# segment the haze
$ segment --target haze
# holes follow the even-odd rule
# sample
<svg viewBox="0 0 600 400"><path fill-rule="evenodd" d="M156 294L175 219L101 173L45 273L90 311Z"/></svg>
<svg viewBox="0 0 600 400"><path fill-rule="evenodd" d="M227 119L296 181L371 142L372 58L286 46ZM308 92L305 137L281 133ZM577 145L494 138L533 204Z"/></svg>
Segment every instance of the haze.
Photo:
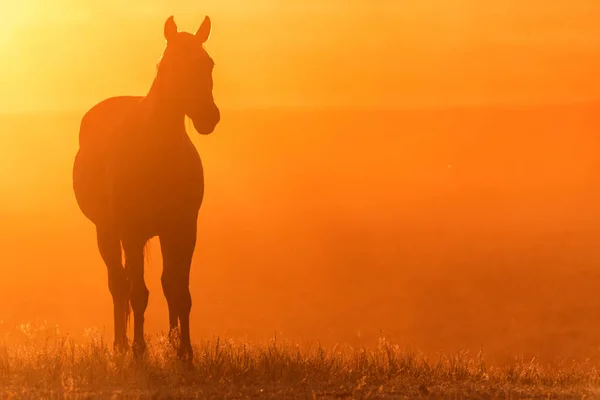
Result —
<svg viewBox="0 0 600 400"><path fill-rule="evenodd" d="M600 62L598 55L600 5L595 2L490 1L485 4L473 0L375 1L296 1L284 3L264 0L249 3L241 1L182 1L173 6L164 1L152 6L146 2L88 1L60 0L50 3L40 0L26 0L19 2L3 2L1 7L0 42L4 59L0 69L2 96L0 107L5 110L80 109L115 93L144 92L153 76L155 63L164 45L160 32L166 15L177 15L181 29L195 29L199 15L210 14L218 24L208 47L218 62L215 92L223 106L342 105L384 105L560 102L595 99L599 88L598 80L594 78Z"/></svg>
<svg viewBox="0 0 600 400"><path fill-rule="evenodd" d="M196 337L219 335L265 339L276 331L298 340L360 343L371 340L383 329L400 342L428 350L483 347L498 358L524 351L545 356L598 357L599 318L598 149L600 70L600 3L589 1L385 1L206 1L154 2L81 1L76 0L0 2L0 168L0 204L3 276L0 282L0 318L6 326L23 321L47 320L75 334L93 325L111 327L112 308L104 267L96 249L93 226L79 213L71 190L71 170L80 119L86 110L102 99L119 94L144 94L149 87L165 42L161 31L166 17L174 14L181 30L194 31L206 13L213 19L213 34L206 48L215 60L215 98L222 110L222 121L212 136L202 137L188 129L203 158L208 190L200 217L200 237L192 274L193 330ZM160 253L153 241L147 271L150 300L147 321L150 334L167 328L166 305L160 287Z"/></svg>

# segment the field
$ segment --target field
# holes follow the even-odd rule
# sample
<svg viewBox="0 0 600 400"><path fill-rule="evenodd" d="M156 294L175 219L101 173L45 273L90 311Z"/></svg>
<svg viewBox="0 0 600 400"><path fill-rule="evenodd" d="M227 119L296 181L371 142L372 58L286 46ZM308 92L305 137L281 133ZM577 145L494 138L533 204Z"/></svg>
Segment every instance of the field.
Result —
<svg viewBox="0 0 600 400"><path fill-rule="evenodd" d="M87 331L85 342L78 344L47 326L23 325L11 340L20 342L8 348L5 344L0 348L0 398L203 398L226 399L255 398L320 398L324 399L361 398L401 399L406 398L537 398L595 397L599 395L600 374L594 366L565 361L545 366L534 360L517 359L501 367L487 364L483 354L470 355L466 352L430 357L414 351L404 350L383 338L379 339L377 346L369 349L344 346L324 348L317 344L312 348L302 349L297 345L278 342L276 337L262 345L216 339L203 341L195 347L195 358L192 366L179 362L172 347L164 335L157 335L150 343L149 351L144 359L135 359L129 354L113 353L99 332Z"/></svg>
<svg viewBox="0 0 600 400"><path fill-rule="evenodd" d="M0 116L0 147L10 149L0 161L0 250L4 272L0 284L0 334L6 339L0 365L5 394L91 393L145 395L173 390L227 393L236 398L292 390L299 396L388 394L434 396L442 393L486 397L568 395L595 397L600 351L600 166L598 160L599 108L598 104L533 107L489 107L430 110L223 110L223 121L211 137L192 136L205 165L207 191L199 222L200 235L190 283L193 297L192 334L198 346L195 371L180 369L160 336L167 324L166 305L160 286L160 252L155 241L150 243L146 278L150 293L146 330L154 346L147 360L138 363L110 354L112 309L104 268L95 248L93 227L79 213L71 191L71 165L77 146L77 130L81 112ZM45 333L29 345L15 326L36 326L46 321L64 334Z"/></svg>

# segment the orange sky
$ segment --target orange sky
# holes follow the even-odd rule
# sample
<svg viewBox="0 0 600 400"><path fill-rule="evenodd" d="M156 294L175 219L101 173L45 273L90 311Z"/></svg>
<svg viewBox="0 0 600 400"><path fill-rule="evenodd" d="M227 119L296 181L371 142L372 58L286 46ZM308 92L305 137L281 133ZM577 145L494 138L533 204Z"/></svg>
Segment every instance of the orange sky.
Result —
<svg viewBox="0 0 600 400"><path fill-rule="evenodd" d="M562 102L600 99L600 2L596 0L319 0L0 0L0 113L42 110L74 110L42 117L0 114L0 252L6 272L0 282L0 326L39 318L58 323L65 332L78 332L90 326L112 327L112 304L92 225L78 209L72 189L72 169L82 112L108 96L146 93L155 74L155 66L164 46L163 23L172 13L183 30L194 31L207 13L215 26L208 49L215 62L215 97L223 112L216 133L207 137L190 132L205 165L206 192L199 219L199 238L192 276L194 337L249 335L271 338L273 332L341 342L394 329L401 341L429 350L466 345L516 354L523 348L572 358L576 355L600 359L597 273L585 275L599 266L600 186L598 153L599 107L494 107L465 110L240 110L233 107L293 105L403 105L511 102ZM147 323L149 333L166 329L167 304L160 287L160 245L151 245L146 278L151 292Z"/></svg>
<svg viewBox="0 0 600 400"><path fill-rule="evenodd" d="M4 59L0 66L0 111L63 109L83 109L106 97L119 94L137 94L147 91L155 72L154 67L163 47L162 24L168 15L174 14L182 29L194 31L205 13L213 18L214 33L208 47L217 64L215 96L222 107L265 105L395 105L509 102L553 102L597 99L600 92L599 72L600 4L596 1L531 1L422 0L418 2L395 0L360 1L356 0L322 0L298 1L255 0L159 1L155 2L103 0L82 1L72 0L0 0L0 45Z"/></svg>

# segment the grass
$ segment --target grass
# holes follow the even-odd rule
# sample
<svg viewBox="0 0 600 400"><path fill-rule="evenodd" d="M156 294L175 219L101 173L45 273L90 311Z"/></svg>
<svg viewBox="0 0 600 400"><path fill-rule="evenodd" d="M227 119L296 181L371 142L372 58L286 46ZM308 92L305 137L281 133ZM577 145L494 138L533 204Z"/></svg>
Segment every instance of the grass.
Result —
<svg viewBox="0 0 600 400"><path fill-rule="evenodd" d="M218 338L195 344L195 365L191 368L179 362L165 335L151 337L145 359L137 360L130 355L114 353L100 332L90 329L80 345L61 332L44 326L35 327L25 324L18 331L6 336L0 348L0 398L213 398L217 399L266 398L475 398L577 398L600 396L600 373L593 364L561 361L550 365L542 365L533 360L515 359L513 363L501 366L487 365L482 354L470 355L466 352L430 357L415 351L405 350L381 337L378 346L369 349L338 346L327 349L318 345L303 350L297 345L272 340L263 344L240 343Z"/></svg>

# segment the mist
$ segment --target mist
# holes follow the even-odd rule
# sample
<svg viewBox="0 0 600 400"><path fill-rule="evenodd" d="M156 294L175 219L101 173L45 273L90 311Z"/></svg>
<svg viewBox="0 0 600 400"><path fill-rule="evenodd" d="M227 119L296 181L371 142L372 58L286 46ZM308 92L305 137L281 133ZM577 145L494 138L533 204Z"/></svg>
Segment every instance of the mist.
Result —
<svg viewBox="0 0 600 400"><path fill-rule="evenodd" d="M598 288L599 234L597 137L599 108L595 103L552 107L473 107L434 109L223 109L221 123L213 135L201 137L188 128L205 167L206 191L199 219L199 236L191 274L193 339L218 336L262 341L277 336L294 341L370 345L382 334L402 345L428 351L481 350L498 362L520 354L549 358L586 358L599 356L596 338L600 330ZM71 187L71 167L77 147L77 131L82 112L55 114L16 114L0 117L0 147L8 150L2 159L0 249L3 256L3 277L0 281L0 328L10 331L17 323L45 321L76 337L92 326L112 334L112 305L106 271L96 247L94 226L79 212ZM161 263L159 245L154 239L147 248L146 281L151 293L146 319L149 336L167 330L167 307L160 285Z"/></svg>

